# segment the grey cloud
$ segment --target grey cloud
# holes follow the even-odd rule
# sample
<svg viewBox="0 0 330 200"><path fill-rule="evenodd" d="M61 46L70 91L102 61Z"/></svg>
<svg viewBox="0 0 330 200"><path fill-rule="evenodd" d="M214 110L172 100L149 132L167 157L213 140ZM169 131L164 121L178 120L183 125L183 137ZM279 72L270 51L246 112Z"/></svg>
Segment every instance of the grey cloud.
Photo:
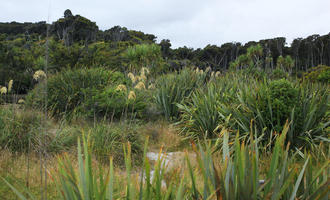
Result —
<svg viewBox="0 0 330 200"><path fill-rule="evenodd" d="M249 41L282 36L287 37L289 42L294 38L307 36L315 33L322 34L326 34L330 32L330 12L326 9L330 8L330 1L326 0L232 0L156 0L123 0L119 1L107 0L96 0L92 1L88 0L53 0L49 1L41 0L1 0L0 15L0 21L45 21L49 15L51 22L63 16L63 11L68 8L75 14L79 14L88 18L96 22L101 29L108 29L115 25L125 26L130 29L140 30L147 33L155 34L159 40L164 39L170 39L172 43L173 47L183 46L196 47L203 47L208 44L215 44L220 45L226 42L236 41L245 43Z"/></svg>

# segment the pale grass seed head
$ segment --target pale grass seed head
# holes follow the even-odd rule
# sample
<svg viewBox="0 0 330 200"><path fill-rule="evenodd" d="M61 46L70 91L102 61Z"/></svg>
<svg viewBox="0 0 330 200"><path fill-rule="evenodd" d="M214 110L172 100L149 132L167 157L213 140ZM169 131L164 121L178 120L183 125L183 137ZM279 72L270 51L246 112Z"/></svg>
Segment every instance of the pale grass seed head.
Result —
<svg viewBox="0 0 330 200"><path fill-rule="evenodd" d="M24 99L19 99L18 102L18 104L24 104L25 103Z"/></svg>
<svg viewBox="0 0 330 200"><path fill-rule="evenodd" d="M138 75L136 76L135 77L135 82L139 81L140 80L140 76Z"/></svg>
<svg viewBox="0 0 330 200"><path fill-rule="evenodd" d="M140 74L142 75L138 76L139 81L143 81L143 82L147 80L147 78L144 74Z"/></svg>
<svg viewBox="0 0 330 200"><path fill-rule="evenodd" d="M141 81L133 88L141 90L143 89L146 89L145 84Z"/></svg>
<svg viewBox="0 0 330 200"><path fill-rule="evenodd" d="M0 92L2 94L6 94L7 92L7 88L5 87L1 87Z"/></svg>
<svg viewBox="0 0 330 200"><path fill-rule="evenodd" d="M136 99L136 95L134 91L130 91L128 95L128 99L131 100L135 100Z"/></svg>
<svg viewBox="0 0 330 200"><path fill-rule="evenodd" d="M42 70L38 70L34 73L33 78L33 79L37 80L38 82L38 80L46 78L46 75L44 71Z"/></svg>
<svg viewBox="0 0 330 200"><path fill-rule="evenodd" d="M148 87L148 89L155 89L155 84L150 84Z"/></svg>
<svg viewBox="0 0 330 200"><path fill-rule="evenodd" d="M121 91L126 92L127 90L126 86L122 84L119 84L116 89L116 91Z"/></svg>
<svg viewBox="0 0 330 200"><path fill-rule="evenodd" d="M8 84L8 92L11 92L13 84L13 80L10 80Z"/></svg>
<svg viewBox="0 0 330 200"><path fill-rule="evenodd" d="M132 83L135 83L136 82L136 78L133 73L129 72L127 76L131 79Z"/></svg>
<svg viewBox="0 0 330 200"><path fill-rule="evenodd" d="M141 75L148 75L150 72L148 68L144 67L142 67L141 70Z"/></svg>

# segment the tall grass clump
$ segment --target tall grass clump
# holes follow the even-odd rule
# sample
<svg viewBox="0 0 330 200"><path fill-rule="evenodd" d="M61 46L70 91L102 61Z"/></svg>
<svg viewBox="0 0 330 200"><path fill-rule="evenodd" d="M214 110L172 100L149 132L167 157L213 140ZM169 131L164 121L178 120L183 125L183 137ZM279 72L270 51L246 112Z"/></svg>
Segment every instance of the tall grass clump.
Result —
<svg viewBox="0 0 330 200"><path fill-rule="evenodd" d="M7 149L13 152L26 152L34 146L38 144L38 138L41 136L40 131L42 115L43 114L35 112L27 111L19 111L21 112L16 111L12 108L8 107L7 108L1 107L0 110L0 145L2 149Z"/></svg>
<svg viewBox="0 0 330 200"><path fill-rule="evenodd" d="M197 88L202 87L205 83L206 77L206 73L197 73L194 71L187 69L185 69L177 73L167 74L162 76L157 80L156 87L157 89L155 95L156 104L163 113L166 119L170 120L174 120L178 119L180 113L178 108L176 104L185 102L190 96L193 91Z"/></svg>
<svg viewBox="0 0 330 200"><path fill-rule="evenodd" d="M48 152L58 152L62 151L67 150L75 144L77 136L77 134L71 130L54 127L52 122L49 118L46 122L44 119L44 115L40 112L34 110L28 109L21 109L13 107L0 107L0 149L8 150L14 153L19 153L38 152L42 147L41 140L46 140L47 144L46 148L44 150Z"/></svg>
<svg viewBox="0 0 330 200"><path fill-rule="evenodd" d="M124 165L124 157L123 144L130 143L131 147L132 157L135 164L141 164L142 155L143 149L143 141L141 135L137 131L138 126L133 124L117 123L119 124L110 124L100 123L93 127L89 128L88 130L90 137L90 141L93 147L91 148L97 159L103 162L108 162L110 157L112 157L115 164L120 165Z"/></svg>

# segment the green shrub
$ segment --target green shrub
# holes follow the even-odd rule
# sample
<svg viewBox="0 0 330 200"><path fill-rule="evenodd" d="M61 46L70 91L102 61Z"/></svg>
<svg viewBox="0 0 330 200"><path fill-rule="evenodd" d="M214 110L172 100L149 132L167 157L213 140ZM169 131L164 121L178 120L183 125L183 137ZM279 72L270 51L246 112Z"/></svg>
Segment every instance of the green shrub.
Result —
<svg viewBox="0 0 330 200"><path fill-rule="evenodd" d="M281 79L285 78L284 79L288 78L288 73L286 72L282 69L278 67L276 69L271 72L270 77L272 79Z"/></svg>
<svg viewBox="0 0 330 200"><path fill-rule="evenodd" d="M155 95L156 103L159 108L163 113L166 119L171 120L178 119L179 115L179 110L177 106L178 103L181 104L188 99L192 92L197 88L203 86L206 80L206 73L197 73L194 71L186 69L178 73L167 74L162 76L157 80L156 87L157 89Z"/></svg>
<svg viewBox="0 0 330 200"><path fill-rule="evenodd" d="M279 80L272 81L269 85L269 96L266 97L269 98L269 99L271 107L272 113L268 113L273 116L268 116L271 121L271 125L275 125L274 130L278 132L282 130L286 120L289 119L293 109L298 105L298 89L294 88L294 87L289 81L284 79L281 79ZM267 107L263 107L265 108L262 108L263 111L268 111Z"/></svg>
<svg viewBox="0 0 330 200"><path fill-rule="evenodd" d="M116 86L120 84L127 84L131 81L121 73L107 70L100 68L94 68L92 69L83 69L71 70L71 69L63 71L48 78L47 87L47 107L53 116L60 117L58 116L69 115L75 113L76 109L86 101L90 99L94 95L101 92L108 86ZM43 82L41 82L35 89L28 94L27 100L27 104L37 108L44 106L44 91L45 91Z"/></svg>
<svg viewBox="0 0 330 200"><path fill-rule="evenodd" d="M134 72L135 72L139 71L142 67L146 67L150 69L152 74L158 73L165 70L165 64L161 55L161 48L159 45L155 44L139 44L134 46L128 47L124 55L125 58L128 59L130 67L129 71Z"/></svg>
<svg viewBox="0 0 330 200"><path fill-rule="evenodd" d="M250 131L251 120L260 133L265 133L264 140L268 140L273 134L273 132L279 132L283 127L287 119L290 120L291 113L297 103L297 98L298 92L289 81L282 79L279 80L276 80L269 83L264 81L257 82L253 84L246 85L239 88L239 92L237 93L239 102L235 104L239 106L228 107L233 114L234 123L232 126L241 130L245 133Z"/></svg>
<svg viewBox="0 0 330 200"><path fill-rule="evenodd" d="M94 89L89 90L89 95L77 110L77 112L83 113L86 116L91 117L95 116L105 117L109 119L115 118L126 117L129 115L133 115L135 117L143 117L146 106L149 103L147 91L134 90L130 90L134 92L135 96L135 99L128 99L129 92L127 91L123 91L117 90L117 86L108 86L101 91L93 88Z"/></svg>
<svg viewBox="0 0 330 200"><path fill-rule="evenodd" d="M256 84L252 84L241 87L238 93L239 106L231 105L228 109L232 114L232 118L235 122L231 126L239 129L243 132L249 132L251 120L260 133L264 133L263 141L271 145L273 140L277 135L275 132L279 133L288 119L290 126L288 133L287 139L292 144L291 147L299 147L317 143L315 138L321 135L325 136L325 128L329 123L328 119L324 119L326 111L328 108L327 102L329 98L328 89L305 84L292 83L284 79L273 81L269 83L265 82L260 82Z"/></svg>
<svg viewBox="0 0 330 200"><path fill-rule="evenodd" d="M239 72L235 72L233 73L228 73L218 78L212 80L207 84L205 88L195 90L191 97L191 101L178 104L180 108L181 116L179 124L183 132L195 138L197 137L201 138L205 136L206 132L209 138L213 138L217 136L219 128L229 126L229 121L233 113L232 112L235 108L239 107L239 100L237 96L239 89L255 82L255 80L250 78L247 74Z"/></svg>
<svg viewBox="0 0 330 200"><path fill-rule="evenodd" d="M178 104L182 113L179 124L183 132L187 133L189 137L202 137L207 133L208 138L213 138L217 136L219 127L225 127L229 128L233 131L240 130L242 137L248 136L243 133L249 133L251 128L251 122L262 138L263 144L272 146L274 140L282 129L287 120L290 122L287 140L292 144L291 147L311 147L317 145L321 137L326 138L326 128L330 123L326 113L329 109L328 100L329 102L328 88L318 84L300 83L294 83L284 79L269 81L260 81L241 74L228 74L209 83L205 89L195 91L191 97L191 101Z"/></svg>
<svg viewBox="0 0 330 200"><path fill-rule="evenodd" d="M309 80L314 82L317 81L324 83L330 83L330 67L325 65L319 65L317 66L312 68L307 72L304 75L305 78Z"/></svg>
<svg viewBox="0 0 330 200"><path fill-rule="evenodd" d="M329 69L323 71L318 75L317 79L319 82L328 83L329 85L330 81L330 68L327 68Z"/></svg>

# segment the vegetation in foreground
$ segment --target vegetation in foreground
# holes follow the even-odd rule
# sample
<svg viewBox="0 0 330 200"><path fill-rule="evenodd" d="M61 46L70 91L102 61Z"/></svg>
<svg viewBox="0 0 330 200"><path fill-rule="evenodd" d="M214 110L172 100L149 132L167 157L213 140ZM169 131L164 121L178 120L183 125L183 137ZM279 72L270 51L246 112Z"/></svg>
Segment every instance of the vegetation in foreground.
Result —
<svg viewBox="0 0 330 200"><path fill-rule="evenodd" d="M258 146L258 139L252 131L248 141L240 142L238 134L233 144L229 144L229 133L223 128L222 137L217 140L222 140L221 151L215 151L219 146L218 142L214 144L210 142L193 144L193 148L196 154L196 163L192 164L191 160L186 153L185 166L169 171L160 150L159 156L153 167L154 171L151 176L151 164L146 155L147 151L148 140L145 144L142 168L135 173L132 172L131 153L131 143L123 146L125 158L125 167L126 171L124 176L116 174L111 157L109 168L96 170L93 164L91 152L89 146L89 137L83 139L82 145L78 139L77 164L73 163L67 155L60 156L58 163L58 171L50 175L56 184L59 195L57 198L68 199L297 199L327 199L329 194L329 182L328 173L329 161L326 154L321 157L300 152L289 156L289 144L285 147L285 140L289 125L285 125L281 136L276 139L273 153L268 153L269 161L260 160L261 153ZM21 199L25 199L24 195L9 183L5 181ZM32 199L37 199L29 192L27 195ZM312 162L318 162L314 166Z"/></svg>
<svg viewBox="0 0 330 200"><path fill-rule="evenodd" d="M43 193L44 184L34 182L32 177L23 174L18 175L4 163L3 173L4 181L2 185L6 194L10 187L18 195L18 191L30 196L22 186L27 184L32 196L46 195L52 198L73 199L81 195L84 200L89 195L95 195L95 199L124 198L135 199L140 197L146 199L160 198L177 199L197 199L201 198L220 199L245 199L252 196L256 199L291 199L295 197L303 199L313 199L317 193L320 200L328 195L329 149L328 137L329 125L329 90L327 84L300 81L289 78L268 78L269 74L257 69L238 70L222 74L211 70L189 69L159 76L153 81L146 68L141 68L138 72L125 74L99 69L82 69L65 71L50 76L38 77L39 84L27 97L23 105L2 105L0 115L1 134L0 143L3 152L11 158L13 163L25 157L26 172L34 171L34 176L39 176L36 169L43 171L45 163L54 165L47 172L48 181L47 194ZM151 137L153 149L186 150L185 165L180 164L177 168L167 168L161 154L154 164L146 156L147 146L143 147L145 137ZM174 127L175 133L163 137L164 132L152 127L161 122L152 118L163 118ZM74 159L74 147L78 138L85 140L83 132L89 137L84 143L84 163L81 157ZM45 105L43 92L46 78L48 79L47 90L48 97ZM97 98L111 87L114 95ZM94 110L83 107L93 101ZM61 157L60 161L52 161L55 156ZM122 105L114 103L120 97ZM191 156L188 152L195 152L196 156ZM83 188L86 183L90 189ZM90 171L97 171L93 176ZM91 96L93 90L98 91ZM48 117L43 111L47 110ZM58 95L65 92L65 96ZM152 84L156 86L145 87ZM12 197L10 192L8 198Z"/></svg>
<svg viewBox="0 0 330 200"><path fill-rule="evenodd" d="M155 44L155 36L118 27L103 32L98 30L96 24L78 15L74 17L68 9L64 17L51 26L50 37L46 38L40 30L48 26L44 23L37 24L33 29L15 24L0 25L5 34L0 34L0 76L4 77L0 82L0 177L0 196L6 199L22 198L78 199L326 199L329 195L329 136L330 128L329 95L330 67L326 66L329 60L322 52L329 52L328 35L311 37L293 42L291 47L284 47L285 39L281 38L249 43L243 46L239 44L225 44L220 47L209 45L203 49L192 50L187 48L171 49L169 41L163 41L159 44ZM30 30L34 33L27 39L18 33L21 28ZM73 30L62 38L56 32L66 33L66 27ZM159 152L158 160L152 159L147 155ZM49 59L47 63L43 56L47 47ZM318 44L325 44L324 49L319 51ZM180 155L174 159L169 155Z"/></svg>

